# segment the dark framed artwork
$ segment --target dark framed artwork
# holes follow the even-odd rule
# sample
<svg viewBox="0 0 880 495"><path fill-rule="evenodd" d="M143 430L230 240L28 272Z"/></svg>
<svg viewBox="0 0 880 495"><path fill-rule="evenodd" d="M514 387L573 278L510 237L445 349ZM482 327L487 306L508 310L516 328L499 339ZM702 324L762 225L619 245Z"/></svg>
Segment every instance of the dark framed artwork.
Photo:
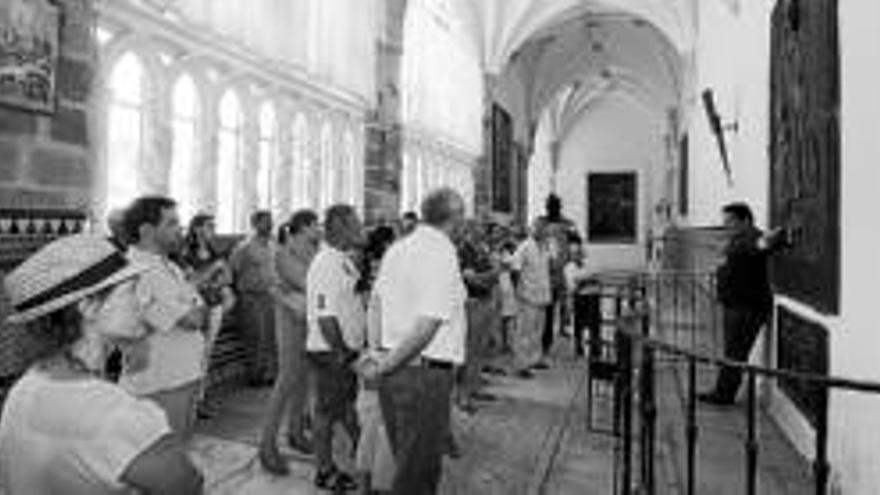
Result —
<svg viewBox="0 0 880 495"><path fill-rule="evenodd" d="M588 242L593 243L632 244L637 242L637 176L635 172L625 172L623 173L589 173L587 179L588 224L587 228Z"/></svg>
<svg viewBox="0 0 880 495"><path fill-rule="evenodd" d="M28 110L50 113L55 110L55 97L57 62L59 50L59 8L48 0L5 0L0 3L0 103Z"/></svg>
<svg viewBox="0 0 880 495"><path fill-rule="evenodd" d="M821 376L828 376L830 357L829 352L828 331L824 326L805 319L781 306L777 306L777 365L780 369ZM827 389L814 382L794 379L779 379L779 387L814 427L818 426L823 411L827 406Z"/></svg>
<svg viewBox="0 0 880 495"><path fill-rule="evenodd" d="M492 209L497 212L512 213L513 206L512 195L512 176L514 164L513 134L512 119L509 113L499 105L493 104L491 114L491 171Z"/></svg>
<svg viewBox="0 0 880 495"><path fill-rule="evenodd" d="M776 291L803 302L824 313L833 314L838 312L840 287L840 175L841 171L839 114L840 96L840 62L838 36L838 0L815 0L803 1L785 0L777 3L772 16L771 47L770 168L770 227L786 227L791 234L792 247L771 257L771 273Z"/></svg>

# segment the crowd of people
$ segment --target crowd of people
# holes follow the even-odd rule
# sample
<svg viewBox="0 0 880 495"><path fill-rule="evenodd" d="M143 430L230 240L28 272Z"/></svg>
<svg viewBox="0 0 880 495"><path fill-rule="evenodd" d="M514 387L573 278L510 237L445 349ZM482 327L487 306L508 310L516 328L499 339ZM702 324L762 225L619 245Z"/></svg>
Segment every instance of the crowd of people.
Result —
<svg viewBox="0 0 880 495"><path fill-rule="evenodd" d="M248 381L252 387L271 386L259 449L259 465L276 476L289 475L289 465L277 446L280 433L293 450L315 459L315 486L336 491L384 492L405 495L435 493L440 479L442 456L460 454L449 419L454 406L467 413L496 398L485 390L483 373L506 374L525 380L551 365L548 355L557 336L572 336L574 354L584 355L583 322L577 301L591 280L579 236L554 196L547 201L547 214L535 220L530 229L465 218L464 200L452 189L439 189L425 196L419 213L407 212L398 220L365 228L354 206L339 203L320 213L306 209L295 212L277 228L268 210L251 214L251 233L226 256L216 247L213 216L197 213L184 233L172 198L144 196L109 217L110 238L87 234L66 237L47 245L6 277L4 285L15 310L9 320L32 326L44 350L7 396L0 422L0 484L9 495L126 493L131 487L150 493L199 493L203 478L185 454L186 441L198 416L213 414L204 404L205 386L213 345L225 319L235 317L234 328L246 348ZM333 441L337 423L353 441L356 473L344 472L334 458Z"/></svg>

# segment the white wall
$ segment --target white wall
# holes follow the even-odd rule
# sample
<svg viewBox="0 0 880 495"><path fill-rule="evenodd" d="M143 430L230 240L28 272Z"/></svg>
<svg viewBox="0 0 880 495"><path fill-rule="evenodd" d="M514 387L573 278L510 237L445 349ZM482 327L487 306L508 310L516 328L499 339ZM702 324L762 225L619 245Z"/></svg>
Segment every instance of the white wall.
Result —
<svg viewBox="0 0 880 495"><path fill-rule="evenodd" d="M721 1L698 1L699 25L696 58L696 92L688 98L690 146L689 207L688 225L714 225L720 222L719 208L725 203L736 200L748 202L752 207L758 224L764 226L767 218L769 169L767 156L769 91L769 23L773 0L752 0L742 3L737 15ZM739 129L725 134L730 159L733 184L729 184L723 169L717 143L703 108L700 93L707 88L713 89L716 106L724 124L736 122Z"/></svg>
<svg viewBox="0 0 880 495"><path fill-rule="evenodd" d="M587 244L588 257L601 269L636 268L644 266L646 233L651 212L662 185L662 178L654 174L664 155L662 136L664 120L659 114L640 106L621 92L613 92L595 103L593 108L573 128L561 145L559 162L558 193L563 202L565 214L575 222L580 232L585 235L587 220L587 173L592 172L612 172L635 171L637 175L639 212L637 226L638 244L622 245Z"/></svg>
<svg viewBox="0 0 880 495"><path fill-rule="evenodd" d="M877 123L880 118L880 100L877 96L880 80L877 64L880 60L880 2L842 0L839 7L842 73L841 97L842 163L841 217L842 227L842 288L841 324L831 333L832 369L837 374L880 381L878 354L880 347L880 318L878 314L877 282L880 278L880 263L877 258L878 222L876 213L880 207L880 168L877 161L880 156L880 134ZM877 494L880 483L880 398L853 394L834 395L831 412L833 455L842 493L857 495Z"/></svg>

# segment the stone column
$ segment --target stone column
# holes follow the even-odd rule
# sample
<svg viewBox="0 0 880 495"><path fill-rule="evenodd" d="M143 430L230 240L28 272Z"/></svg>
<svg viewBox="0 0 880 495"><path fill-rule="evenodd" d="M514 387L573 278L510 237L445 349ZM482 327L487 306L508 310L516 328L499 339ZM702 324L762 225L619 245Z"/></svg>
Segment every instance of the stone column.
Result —
<svg viewBox="0 0 880 495"><path fill-rule="evenodd" d="M372 223L397 216L399 209L402 159L401 154L401 73L400 69L403 55L403 27L408 0L385 0L379 3L383 10L379 14L379 26L376 44L376 96L377 108L367 117L365 125L365 164L364 185L365 189L364 206L366 223Z"/></svg>
<svg viewBox="0 0 880 495"><path fill-rule="evenodd" d="M96 112L100 98L95 86L97 79L97 43L92 34L96 19L96 14L93 0L60 0L56 2L34 0L32 5L50 9L54 3L60 11L63 21L60 27L60 50L57 66L54 105L49 114L3 104L0 108L0 208L76 208L87 212L94 217L104 208L97 192L104 189L98 166ZM104 218L92 218L101 224Z"/></svg>

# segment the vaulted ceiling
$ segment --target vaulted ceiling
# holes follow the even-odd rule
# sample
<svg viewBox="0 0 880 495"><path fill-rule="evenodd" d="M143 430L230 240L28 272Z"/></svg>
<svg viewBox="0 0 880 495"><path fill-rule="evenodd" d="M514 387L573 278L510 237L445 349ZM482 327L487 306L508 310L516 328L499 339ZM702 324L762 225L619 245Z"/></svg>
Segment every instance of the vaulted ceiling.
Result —
<svg viewBox="0 0 880 495"><path fill-rule="evenodd" d="M626 15L641 19L657 28L680 53L690 51L694 36L694 6L697 0L448 0L458 16L466 26L481 57L485 70L490 73L500 73L513 54L530 39L537 39L553 30L560 24L589 14L614 15Z"/></svg>
<svg viewBox="0 0 880 495"><path fill-rule="evenodd" d="M695 2L712 0L444 0L451 3L466 29L487 73L520 78L525 89L529 118L535 122L544 111L550 112L555 134L560 139L580 119L587 115L594 103L611 94L623 95L635 105L658 115L679 104L686 82L686 61L692 52L695 35Z"/></svg>

